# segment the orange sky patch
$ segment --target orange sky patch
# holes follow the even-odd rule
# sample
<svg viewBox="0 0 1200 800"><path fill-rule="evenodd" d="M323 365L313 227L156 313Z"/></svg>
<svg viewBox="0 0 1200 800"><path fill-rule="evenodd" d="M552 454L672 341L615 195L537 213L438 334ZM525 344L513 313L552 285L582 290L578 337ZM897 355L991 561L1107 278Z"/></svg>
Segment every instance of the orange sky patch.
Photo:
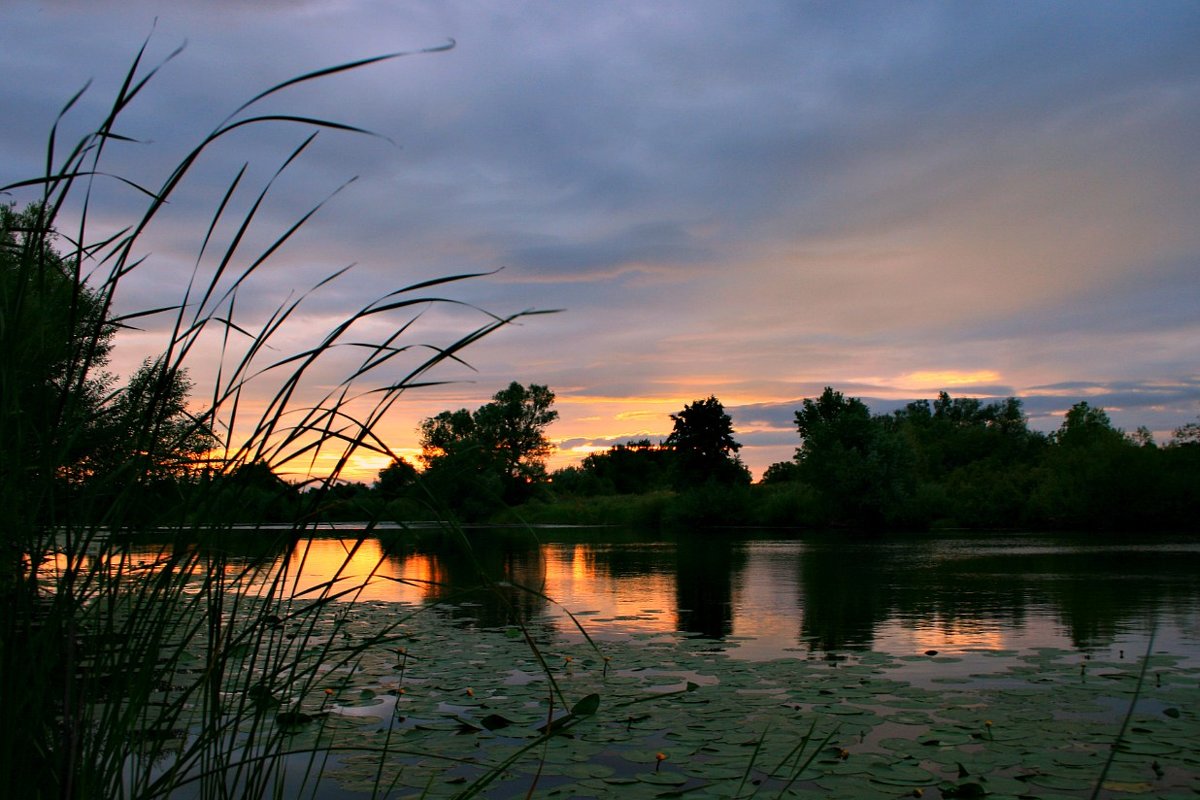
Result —
<svg viewBox="0 0 1200 800"><path fill-rule="evenodd" d="M954 387L996 384L1003 380L998 372L991 370L962 371L956 370L922 370L901 375L884 382L889 385L909 391L925 392L946 390Z"/></svg>

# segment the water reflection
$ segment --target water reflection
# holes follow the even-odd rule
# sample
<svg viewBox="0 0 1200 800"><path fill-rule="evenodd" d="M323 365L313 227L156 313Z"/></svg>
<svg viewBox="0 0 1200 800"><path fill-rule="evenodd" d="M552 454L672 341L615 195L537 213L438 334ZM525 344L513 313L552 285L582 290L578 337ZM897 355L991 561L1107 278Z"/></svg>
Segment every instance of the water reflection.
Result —
<svg viewBox="0 0 1200 800"><path fill-rule="evenodd" d="M328 537L302 541L244 535L192 545L225 570L272 563L280 565L293 593L330 581L355 589L345 599L382 600L437 607L459 624L493 628L530 620L544 633L572 633L575 623L557 604L571 610L595 639L681 632L718 641L737 640L734 656L762 658L800 651L818 654L871 649L900 654L1053 646L1090 650L1125 646L1157 625L1164 648L1200 657L1200 585L1195 579L1200 562L1200 545L1167 541L1112 549L1083 541L1021 535L972 539L945 537L858 539L843 535L786 539L708 533L673 537L633 532L525 531L487 530L457 540L440 536ZM149 562L180 543L146 543L141 556Z"/></svg>
<svg viewBox="0 0 1200 800"><path fill-rule="evenodd" d="M723 639L733 633L733 610L735 578L745 566L745 544L723 536L713 537L699 537L676 549L675 582L675 599L679 630L713 639Z"/></svg>
<svg viewBox="0 0 1200 800"><path fill-rule="evenodd" d="M544 613L547 602L544 590L545 567L541 548L532 537L497 536L475 537L467 540L410 545L402 540L392 543L388 553L389 564L397 575L422 589L421 602L442 604L450 617L463 623L486 627L500 627L538 618Z"/></svg>
<svg viewBox="0 0 1200 800"><path fill-rule="evenodd" d="M797 581L802 590L797 611L800 620L799 639L817 651L831 652L846 649L870 649L876 627L889 616L888 609L895 604L895 589L892 577L892 562L882 548L856 544L849 547L810 547L797 557Z"/></svg>
<svg viewBox="0 0 1200 800"><path fill-rule="evenodd" d="M604 637L608 634L651 633L673 631L678 628L678 617L672 601L675 583L674 547L661 542L643 542L636 538L620 537L613 541L565 542L546 545L546 591L587 626L589 634ZM568 630L575 624L561 614Z"/></svg>
<svg viewBox="0 0 1200 800"><path fill-rule="evenodd" d="M1143 635L1157 624L1196 646L1195 637L1200 591L1193 577L1200 562L1200 548L1192 544L1096 546L1086 542L1011 536L966 540L940 538L873 541L818 540L807 545L800 557L804 620L802 636L821 648L896 649L896 642L906 638L914 649L966 650L1040 646L1067 646L1086 651L1108 648L1132 634Z"/></svg>

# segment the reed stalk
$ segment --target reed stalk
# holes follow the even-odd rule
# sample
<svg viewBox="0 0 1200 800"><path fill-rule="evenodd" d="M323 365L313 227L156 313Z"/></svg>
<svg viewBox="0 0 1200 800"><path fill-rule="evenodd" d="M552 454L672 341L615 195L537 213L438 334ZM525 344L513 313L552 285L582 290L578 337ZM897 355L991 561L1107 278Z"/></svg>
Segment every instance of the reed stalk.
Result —
<svg viewBox="0 0 1200 800"><path fill-rule="evenodd" d="M4 695L0 742L0 795L35 799L201 797L265 797L316 791L325 755L352 747L318 732L299 741L285 722L317 718L321 682L332 670L351 669L364 651L393 641L398 620L366 641L346 643L322 623L375 577L342 575L304 592L297 591L310 521L300 512L282 528L234 529L230 508L244 507L247 489L233 477L255 465L301 471L331 454L332 471L309 480L307 499L318 504L357 450L391 453L373 429L405 392L437 382L430 372L461 357L462 350L531 311L502 317L485 312L476 326L446 344L410 341L423 310L438 304L468 305L441 292L478 274L454 274L401 286L345 316L311 347L281 355L271 346L309 297L341 276L334 272L298 298L286 299L257 324L237 317L238 296L323 206L323 200L254 251L247 244L277 180L302 158L318 133L371 135L344 122L305 115L259 111L264 101L301 84L320 83L410 54L397 53L345 63L297 76L256 94L189 149L156 186L139 183L108 170L112 153L133 146L119 123L170 59L147 68L144 43L99 124L64 151L58 131L84 92L70 99L51 128L41 174L0 187L0 194L25 198L25 209L3 208L0 351L20 355L0 361L0 521L2 525L0 680ZM158 217L210 155L243 128L290 125L303 137L264 185L252 190L244 167L212 201L210 217L196 221L196 267L174 302L118 314L115 302L130 279L155 270L155 260L143 252ZM103 371L114 335L149 320L169 320L164 346L150 354L135 385L120 387ZM142 203L124 228L96 231L98 186L112 182ZM222 355L212 374L200 376L207 395L202 409L183 403L192 356L216 340ZM337 385L311 399L317 371L350 348L362 353ZM140 537L150 530L170 544L149 561L135 555ZM388 320L390 334L376 341L361 334L366 322ZM268 398L261 411L248 412L251 393ZM147 515L156 502L170 513Z"/></svg>

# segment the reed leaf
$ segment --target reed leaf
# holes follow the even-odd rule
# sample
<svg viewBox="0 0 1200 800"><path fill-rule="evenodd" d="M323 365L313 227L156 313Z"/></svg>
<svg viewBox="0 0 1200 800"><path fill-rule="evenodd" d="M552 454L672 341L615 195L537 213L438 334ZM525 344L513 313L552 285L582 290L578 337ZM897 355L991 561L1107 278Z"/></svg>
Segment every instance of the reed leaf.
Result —
<svg viewBox="0 0 1200 800"><path fill-rule="evenodd" d="M329 754L350 752L442 758L435 753L395 747L347 746L316 737L298 748L281 720L313 719L310 697L328 674L353 671L370 649L401 639L402 614L360 640L347 642L326 620L332 609L345 613L378 576L383 556L363 574L349 574L364 539L351 546L333 575L309 587L301 585L315 526L302 508L276 533L254 519L250 533L233 526L229 509L241 508L249 490L235 479L241 469L258 466L277 469L335 451L331 474L310 478L310 499L319 503L357 451L392 453L373 429L404 392L445 383L429 374L442 365L465 364L464 349L535 311L498 315L440 293L446 287L492 274L482 270L413 281L351 312L310 347L277 355L274 343L310 297L346 272L337 269L298 297L285 298L258 323L237 318L237 297L352 178L288 224L248 259L243 252L280 177L300 162L318 133L378 136L357 125L302 113L260 113L255 106L293 86L326 80L408 55L443 52L453 44L362 59L308 72L254 94L190 148L157 185L135 181L108 167L110 155L138 140L120 129L125 113L182 48L147 68L148 37L138 49L98 125L63 152L61 125L78 108L89 84L68 99L49 128L41 174L8 183L0 192L35 194L20 230L10 230L7 210L3 244L4 350L32 357L0 366L3 464L0 498L5 550L0 569L0 596L9 610L0 622L0 677L7 695L0 733L0 784L28 798L170 798L182 791L203 798L279 796L296 788L285 768L307 758L300 787L314 793ZM154 258L140 254L157 218L209 152L241 129L281 124L301 128L305 134L258 190L247 191L247 165L238 169L215 198L212 213L198 225L195 262L180 298L114 314L114 303L130 275L155 270ZM103 374L112 337L138 321L173 314L160 352L151 353L143 371L145 396ZM484 320L447 343L409 341L425 308L448 304L477 311ZM144 205L116 231L96 233L92 221L101 181L128 188ZM212 332L220 357L207 381L204 409L177 407L193 357ZM362 354L341 380L308 402L314 367L343 352ZM67 289L52 324L18 327L11 320L37 318L39 296L49 279ZM388 313L406 317L379 342L359 335L360 324ZM157 490L178 492L164 517L148 514ZM138 544L149 534L166 543L157 555L139 561ZM248 415L245 401L251 391L266 393L265 409ZM417 356L397 377L382 375L403 355ZM250 191L249 208L231 221L231 209ZM210 452L192 452L196 440L211 444ZM41 364L35 379L22 370ZM33 357L54 350L55 361Z"/></svg>

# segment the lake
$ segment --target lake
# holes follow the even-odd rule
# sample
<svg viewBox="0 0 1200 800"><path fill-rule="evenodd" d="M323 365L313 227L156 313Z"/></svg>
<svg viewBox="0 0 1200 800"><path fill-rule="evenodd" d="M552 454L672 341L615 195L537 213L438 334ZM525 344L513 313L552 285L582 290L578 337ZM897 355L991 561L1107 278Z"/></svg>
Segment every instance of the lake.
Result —
<svg viewBox="0 0 1200 800"><path fill-rule="evenodd" d="M1200 579L1200 545L1188 539L1145 536L1128 541L1029 534L862 536L843 534L784 536L768 532L657 533L607 529L541 528L532 530L473 529L461 541L432 530L384 530L365 536L343 528L294 544L275 555L297 593L340 577L349 585L372 575L365 588L337 598L334 629L349 642L398 619L404 645L371 652L353 669L330 673L296 701L313 712L321 684L332 701L320 735L400 752L383 771L368 756L337 756L326 763L327 779L312 797L359 798L381 777L397 796L446 796L479 790L485 797L518 797L536 780L540 797L640 796L744 797L761 788L767 796L910 797L937 786L943 796L1086 797L1104 769L1103 797L1187 795L1200 777ZM228 554L263 555L252 533L227 539ZM565 733L527 753L550 716ZM499 777L479 787L488 770Z"/></svg>
<svg viewBox="0 0 1200 800"><path fill-rule="evenodd" d="M683 633L711 640L737 658L756 659L870 650L901 656L934 649L944 654L1045 647L1072 649L1089 654L1140 654L1153 630L1157 647L1190 659L1200 658L1200 543L1178 538L1150 538L1132 543L1092 537L1021 534L858 536L833 534L786 537L760 532L701 532L690 535L603 529L541 528L534 530L468 530L469 551L433 536L411 544L404 533L389 531L365 541L343 574L363 575L374 569L378 577L357 599L440 605L461 622L488 628L526 620L570 636L575 627L564 611L570 611L591 636L600 640L620 639L634 633ZM290 556L313 584L328 579L342 564L353 538L330 535L313 539ZM480 572L488 578L534 589L539 594L480 588Z"/></svg>

